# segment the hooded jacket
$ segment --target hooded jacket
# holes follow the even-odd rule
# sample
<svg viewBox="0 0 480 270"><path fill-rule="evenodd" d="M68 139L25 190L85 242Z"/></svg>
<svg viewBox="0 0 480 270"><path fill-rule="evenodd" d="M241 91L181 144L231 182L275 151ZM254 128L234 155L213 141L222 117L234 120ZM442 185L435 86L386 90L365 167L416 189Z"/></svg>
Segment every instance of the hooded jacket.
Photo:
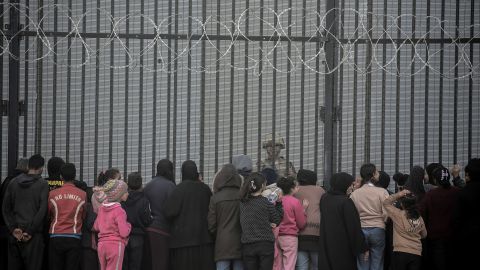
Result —
<svg viewBox="0 0 480 270"><path fill-rule="evenodd" d="M212 194L210 188L205 184L199 180L198 171L195 164L191 161L185 161L182 166L182 181L173 191L167 200L164 209L165 217L171 221L171 237L170 248L180 248L207 245L213 242L210 234L208 230L208 223L207 219L209 208L209 202Z"/></svg>
<svg viewBox="0 0 480 270"><path fill-rule="evenodd" d="M98 233L99 242L106 241L120 241L126 245L128 241L128 237L131 231L131 224L127 222L127 216L125 212L121 207L120 203L104 203L98 210L98 214L93 227L94 231L97 231Z"/></svg>
<svg viewBox="0 0 480 270"><path fill-rule="evenodd" d="M151 224L153 220L151 214L150 205L143 192L139 191L130 190L128 198L126 201L121 203L123 208L126 212L128 221L132 226L132 234L138 234L143 235L145 228Z"/></svg>
<svg viewBox="0 0 480 270"><path fill-rule="evenodd" d="M240 196L239 192L242 182L241 178L234 166L229 164L222 167L222 169L216 174L213 185L215 194L210 199L208 218L208 228L211 234L216 237L215 248L215 261L223 260L240 259L242 255L241 248L241 240L240 212L239 208Z"/></svg>
<svg viewBox="0 0 480 270"><path fill-rule="evenodd" d="M6 191L2 210L6 225L9 231L12 232L15 228L19 228L23 231L31 235L34 233L40 233L42 232L47 211L48 187L48 183L39 175L21 174L12 180L8 186Z"/></svg>

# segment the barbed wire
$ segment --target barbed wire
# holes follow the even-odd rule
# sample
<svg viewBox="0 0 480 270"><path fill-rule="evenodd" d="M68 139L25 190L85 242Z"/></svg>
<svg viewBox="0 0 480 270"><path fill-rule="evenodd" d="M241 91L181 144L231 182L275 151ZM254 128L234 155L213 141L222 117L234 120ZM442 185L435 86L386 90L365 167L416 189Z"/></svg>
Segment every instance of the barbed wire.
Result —
<svg viewBox="0 0 480 270"><path fill-rule="evenodd" d="M460 79L479 74L479 64L473 65L470 56L471 42L480 36L480 30L470 37L470 29L479 30L480 23L460 29L453 28L448 21L444 21L434 16L416 16L408 13L396 16L358 11L354 9L332 9L323 14L311 11L305 12L306 16L295 16L295 21L285 24L292 13L303 13L302 9L285 9L278 11L268 8L251 8L243 10L236 21L218 16L209 16L204 19L196 17L182 16L181 19L191 22L191 31L180 43L176 38L172 43L172 35L166 35L178 19L178 15L164 17L157 23L151 17L137 12L121 16L113 16L108 10L101 8L88 9L83 13L73 16L73 10L62 4L45 5L33 10L22 4L4 3L2 17L6 17L11 8L16 9L25 23L16 35L21 35L27 31L34 34L32 44L23 53L37 56L29 59L18 58L9 51L10 39L8 32L0 29L0 56L8 55L17 60L26 62L51 61L57 66L78 68L87 65L95 65L97 55L109 55L113 43L115 54L124 53L128 60L128 65L113 65L100 61L101 66L114 69L137 68L142 67L147 71L174 72L181 68L197 72L215 73L221 71L218 66L233 68L237 70L252 70L256 75L260 75L268 68L281 73L292 73L304 68L319 74L329 74L336 71L342 66L362 74L373 73L381 71L396 76L407 77L414 76L428 68L431 72L449 79ZM82 28L90 16L97 16L97 12L106 20L104 24L112 27L98 47L89 45ZM127 46L126 39L121 37L126 24L135 20L145 21L144 33L154 33L152 38L139 50L135 51L136 46ZM43 24L56 15L58 21L65 17L71 26L67 34L54 38L50 37ZM188 67L184 65L185 59L195 54L202 46L204 40L205 50L218 52L214 60L209 57L205 66L195 65ZM343 30L342 39L327 26L326 18L332 11L346 18L358 18L357 27L350 21L339 22L339 29ZM231 65L229 59L224 59L230 55L235 47L242 48L249 45L248 64ZM325 61L324 42L333 42L341 52L336 65L330 68ZM417 37L400 25L401 21L413 21L420 25L422 21L430 23L430 29ZM247 30L248 22L263 22L263 42L252 39ZM443 63L443 73L435 62L443 51L458 50L458 61ZM372 47L372 62L360 61L354 57L360 45ZM291 30L301 24L304 20L315 24L309 24L301 41L293 40ZM443 33L444 39L443 46L433 46L430 42L430 37L437 33ZM401 69L397 68L397 52L407 52L411 58L403 64ZM156 49L158 58L141 65L141 59ZM81 59L71 58L72 49L86 52ZM217 47L218 27L225 38L222 42L227 43ZM320 42L319 49L306 49L305 43ZM289 65L276 65L273 60L275 53L277 59L285 59ZM369 15L375 23L369 28L367 22ZM43 47L41 55L37 55L37 43ZM43 18L35 18L30 14L42 14ZM383 54L384 45L388 47L389 54ZM324 64L317 68L317 60ZM67 48L60 53L59 48ZM66 60L70 52L70 62ZM382 26L385 20L388 27ZM448 31L443 25L450 26ZM192 61L196 65L200 61ZM457 75L453 74L457 68Z"/></svg>

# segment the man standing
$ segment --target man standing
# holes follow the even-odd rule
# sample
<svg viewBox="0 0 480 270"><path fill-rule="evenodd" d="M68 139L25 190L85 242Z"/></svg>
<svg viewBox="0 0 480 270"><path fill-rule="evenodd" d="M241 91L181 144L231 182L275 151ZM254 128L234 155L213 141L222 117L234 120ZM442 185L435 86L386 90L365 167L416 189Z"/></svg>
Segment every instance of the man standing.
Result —
<svg viewBox="0 0 480 270"><path fill-rule="evenodd" d="M267 158L261 161L260 166L260 171L266 168L271 168L276 171L279 178L283 177L292 176L296 175L295 169L292 163L290 162L287 163L286 159L280 155L281 150L285 148L285 143L284 138L276 134L274 139L272 134L267 134L262 144L263 149L266 149L267 154Z"/></svg>
<svg viewBox="0 0 480 270"><path fill-rule="evenodd" d="M2 210L6 225L11 235L9 239L8 264L8 269L13 270L24 268L28 270L34 270L41 269L42 265L44 246L42 231L47 210L48 184L41 176L45 161L41 155L35 154L29 160L28 169L28 174L22 174L12 180L7 189Z"/></svg>

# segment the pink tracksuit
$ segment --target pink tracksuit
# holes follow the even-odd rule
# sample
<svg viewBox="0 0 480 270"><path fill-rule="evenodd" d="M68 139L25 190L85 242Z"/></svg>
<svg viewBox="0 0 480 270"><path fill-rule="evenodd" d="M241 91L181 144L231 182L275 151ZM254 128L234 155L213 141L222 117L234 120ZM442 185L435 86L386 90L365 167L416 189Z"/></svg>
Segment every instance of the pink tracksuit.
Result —
<svg viewBox="0 0 480 270"><path fill-rule="evenodd" d="M122 269L123 257L126 244L127 246L128 239L131 229L131 224L127 222L126 212L122 209L120 203L105 203L99 208L97 217L94 224L94 230L98 232L99 241L98 246L98 254L101 270L113 270Z"/></svg>
<svg viewBox="0 0 480 270"><path fill-rule="evenodd" d="M296 198L290 195L285 195L282 199L282 203L284 212L283 219L278 228L279 232L278 240L276 244L276 248L278 251L278 256L275 257L273 269L276 270L294 270L297 258L298 240L298 232L306 226L306 213L300 201Z"/></svg>

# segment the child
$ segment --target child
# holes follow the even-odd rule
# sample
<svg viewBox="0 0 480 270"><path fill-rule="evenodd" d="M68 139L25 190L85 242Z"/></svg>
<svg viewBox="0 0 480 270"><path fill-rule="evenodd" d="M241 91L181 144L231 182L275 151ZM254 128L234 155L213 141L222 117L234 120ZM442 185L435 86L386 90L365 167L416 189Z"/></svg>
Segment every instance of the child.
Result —
<svg viewBox="0 0 480 270"><path fill-rule="evenodd" d="M123 269L134 270L138 270L141 268L144 242L145 228L151 224L152 220L149 202L141 190L142 186L142 178L140 172L135 172L128 175L128 183L129 193L128 198L122 205L126 212L128 222L132 225L132 229L126 249L123 264Z"/></svg>
<svg viewBox="0 0 480 270"><path fill-rule="evenodd" d="M79 269L81 258L81 241L83 221L86 213L85 211L86 193L75 186L73 182L75 180L76 172L75 164L67 163L60 168L61 179L65 183L60 187L49 192L48 211L51 222L49 232L50 236L49 251L49 269Z"/></svg>
<svg viewBox="0 0 480 270"><path fill-rule="evenodd" d="M298 232L304 228L306 224L306 215L305 210L308 206L308 201L304 199L302 204L297 198L293 197L298 191L298 185L293 177L283 177L277 182L277 186L281 189L284 195L282 198L282 204L284 212L283 214L283 218L279 226L279 233L277 245L279 253L274 265L274 269L284 270L291 270L295 269L298 245Z"/></svg>
<svg viewBox="0 0 480 270"><path fill-rule="evenodd" d="M122 268L123 257L125 248L131 229L131 225L127 221L126 213L121 207L120 202L124 201L128 198L127 185L122 180L109 180L103 187L103 189L107 198L98 210L98 214L94 224L94 230L98 232L99 241L98 246L98 254L101 270L120 269Z"/></svg>
<svg viewBox="0 0 480 270"><path fill-rule="evenodd" d="M410 191L405 189L388 197L383 203L384 206L388 215L391 219L394 227L393 242L393 248L392 265L395 270L409 269L410 270L418 270L422 269L421 261L422 248L421 239L426 237L427 233L424 222L416 206L417 199L413 196L412 196ZM393 204L397 199L400 203L401 209L396 208Z"/></svg>
<svg viewBox="0 0 480 270"><path fill-rule="evenodd" d="M274 252L274 236L272 230L272 226L278 226L283 216L283 211L281 201L278 201L275 206L271 203L265 197L261 196L262 192L265 188L266 180L264 176L259 173L253 173L246 177L240 193L241 194L240 213L240 222L242 230L241 241L243 245L243 258L245 270L271 270L273 266Z"/></svg>
<svg viewBox="0 0 480 270"><path fill-rule="evenodd" d="M98 185L93 188L94 193L91 198L91 201L93 209L95 213L98 213L98 209L105 200L107 198L104 191L102 187L107 181L112 180L118 180L122 178L122 176L120 172L117 168L111 168L106 171L99 174L97 180L97 184Z"/></svg>

